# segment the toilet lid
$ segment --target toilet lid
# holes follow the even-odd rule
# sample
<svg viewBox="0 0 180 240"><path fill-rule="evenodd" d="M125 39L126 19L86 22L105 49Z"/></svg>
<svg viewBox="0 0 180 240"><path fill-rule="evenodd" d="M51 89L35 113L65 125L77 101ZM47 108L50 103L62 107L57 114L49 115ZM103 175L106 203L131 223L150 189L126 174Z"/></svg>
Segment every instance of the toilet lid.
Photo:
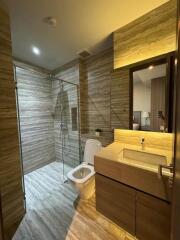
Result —
<svg viewBox="0 0 180 240"><path fill-rule="evenodd" d="M102 146L101 142L95 139L88 139L86 142L85 146L84 155L84 162L88 163L92 165L94 165L94 158L95 154L97 154L102 148Z"/></svg>

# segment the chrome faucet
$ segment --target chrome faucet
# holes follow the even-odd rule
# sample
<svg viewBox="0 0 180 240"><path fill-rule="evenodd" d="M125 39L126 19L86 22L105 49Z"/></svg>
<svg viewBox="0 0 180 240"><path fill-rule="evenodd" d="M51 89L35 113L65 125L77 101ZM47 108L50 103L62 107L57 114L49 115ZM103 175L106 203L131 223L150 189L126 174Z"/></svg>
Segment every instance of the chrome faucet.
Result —
<svg viewBox="0 0 180 240"><path fill-rule="evenodd" d="M142 150L144 150L144 148L145 138L143 136L141 139L140 145L141 143Z"/></svg>

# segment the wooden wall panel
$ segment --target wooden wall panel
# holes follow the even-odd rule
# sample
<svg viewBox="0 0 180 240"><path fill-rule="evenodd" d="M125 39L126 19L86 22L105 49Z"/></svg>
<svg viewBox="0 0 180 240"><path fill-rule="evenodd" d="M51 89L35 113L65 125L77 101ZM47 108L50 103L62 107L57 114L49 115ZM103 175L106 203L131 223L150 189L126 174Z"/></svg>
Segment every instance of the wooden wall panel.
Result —
<svg viewBox="0 0 180 240"><path fill-rule="evenodd" d="M88 102L87 98L88 94L88 85L86 79L86 69L85 65L84 60L80 60L79 63L79 77L80 95L80 116L81 130L81 134L87 134L88 132L88 113L87 115L88 109Z"/></svg>
<svg viewBox="0 0 180 240"><path fill-rule="evenodd" d="M7 13L0 8L0 144L0 153L1 157L0 160L0 181L1 203L2 211L0 215L3 219L3 230L5 239L11 239L13 234L22 218L25 212L24 207L24 201L23 203L24 195L22 185L22 177L20 160L19 149L18 129L17 122L16 106L15 93L15 86L13 76L12 52L11 47L11 40L9 22L9 17Z"/></svg>
<svg viewBox="0 0 180 240"><path fill-rule="evenodd" d="M113 71L111 75L111 128L113 129L118 128L125 129L129 129L129 123L130 117L129 119L130 112L129 93L129 86L130 82L129 69L118 69L114 71Z"/></svg>
<svg viewBox="0 0 180 240"><path fill-rule="evenodd" d="M84 120L85 134L81 135L84 142L87 138L96 138L95 133L95 129L98 128L102 129L102 134L98 139L102 142L104 146L112 142L113 138L113 133L111 130L110 106L110 90L111 72L113 68L113 53L112 49L110 49L89 58L84 62L85 66L85 71L84 78L85 85L83 86L85 89L85 93L83 93L83 104L85 104L86 108L83 113Z"/></svg>
<svg viewBox="0 0 180 240"><path fill-rule="evenodd" d="M0 193L0 240L3 240L3 223L2 220L3 222L2 213L1 198L1 191Z"/></svg>
<svg viewBox="0 0 180 240"><path fill-rule="evenodd" d="M167 122L161 118L158 117L158 112L161 111L162 111L163 116L166 117L165 115L166 109L165 111L166 93L166 77L162 77L160 78L152 79L151 82L151 108L150 123L150 127L151 131L160 131L160 127L163 126L166 128L167 124Z"/></svg>
<svg viewBox="0 0 180 240"><path fill-rule="evenodd" d="M55 155L54 132L54 118L53 114L52 93L52 83L48 73L44 70L40 68L29 65L16 61L15 64L17 65L16 70L17 90L18 94L19 106L19 113L21 134L22 146L22 156L24 169L24 173L30 172L51 162L55 161Z"/></svg>
<svg viewBox="0 0 180 240"><path fill-rule="evenodd" d="M150 58L170 52L175 51L176 47L176 11L177 7L176 4L176 0L171 0L157 8L114 32L114 69L129 65Z"/></svg>

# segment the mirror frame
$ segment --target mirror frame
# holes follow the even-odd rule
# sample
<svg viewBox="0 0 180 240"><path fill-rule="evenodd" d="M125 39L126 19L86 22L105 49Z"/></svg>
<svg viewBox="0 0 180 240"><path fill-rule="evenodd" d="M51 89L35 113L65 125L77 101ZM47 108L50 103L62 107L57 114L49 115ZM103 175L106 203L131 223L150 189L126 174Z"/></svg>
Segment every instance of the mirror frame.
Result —
<svg viewBox="0 0 180 240"><path fill-rule="evenodd" d="M133 72L146 68L147 68L151 65L155 66L158 65L162 64L166 64L166 69L167 75L166 79L165 96L165 129L167 129L167 132L173 132L174 126L174 104L173 104L175 96L174 95L174 70L175 52L172 52L162 55L149 59L130 65L129 69L130 71L130 76L129 97L129 107L130 105L129 114L129 129L133 130Z"/></svg>

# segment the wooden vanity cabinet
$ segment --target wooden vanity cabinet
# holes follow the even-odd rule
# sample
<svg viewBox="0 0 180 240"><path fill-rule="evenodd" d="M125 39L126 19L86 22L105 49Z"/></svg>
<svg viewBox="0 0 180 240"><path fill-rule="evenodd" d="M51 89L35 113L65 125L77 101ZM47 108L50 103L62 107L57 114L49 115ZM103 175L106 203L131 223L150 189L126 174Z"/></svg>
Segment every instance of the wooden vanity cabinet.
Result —
<svg viewBox="0 0 180 240"><path fill-rule="evenodd" d="M105 216L124 229L131 234L137 237L138 240L170 240L170 218L171 208L169 203L163 200L157 198L116 181L97 173L96 174L96 209Z"/></svg>
<svg viewBox="0 0 180 240"><path fill-rule="evenodd" d="M170 224L171 210L171 206L168 202L161 200L157 198L141 192L137 191L136 202L136 235L138 239L139 240L170 240Z"/></svg>
<svg viewBox="0 0 180 240"><path fill-rule="evenodd" d="M135 190L124 185L111 179L99 174L96 174L96 206L97 210L115 223L120 226L133 235L135 235L135 204L136 192Z"/></svg>
<svg viewBox="0 0 180 240"><path fill-rule="evenodd" d="M1 200L1 191L0 193L0 240L3 240L3 232L2 219L2 215L1 212L2 214Z"/></svg>

